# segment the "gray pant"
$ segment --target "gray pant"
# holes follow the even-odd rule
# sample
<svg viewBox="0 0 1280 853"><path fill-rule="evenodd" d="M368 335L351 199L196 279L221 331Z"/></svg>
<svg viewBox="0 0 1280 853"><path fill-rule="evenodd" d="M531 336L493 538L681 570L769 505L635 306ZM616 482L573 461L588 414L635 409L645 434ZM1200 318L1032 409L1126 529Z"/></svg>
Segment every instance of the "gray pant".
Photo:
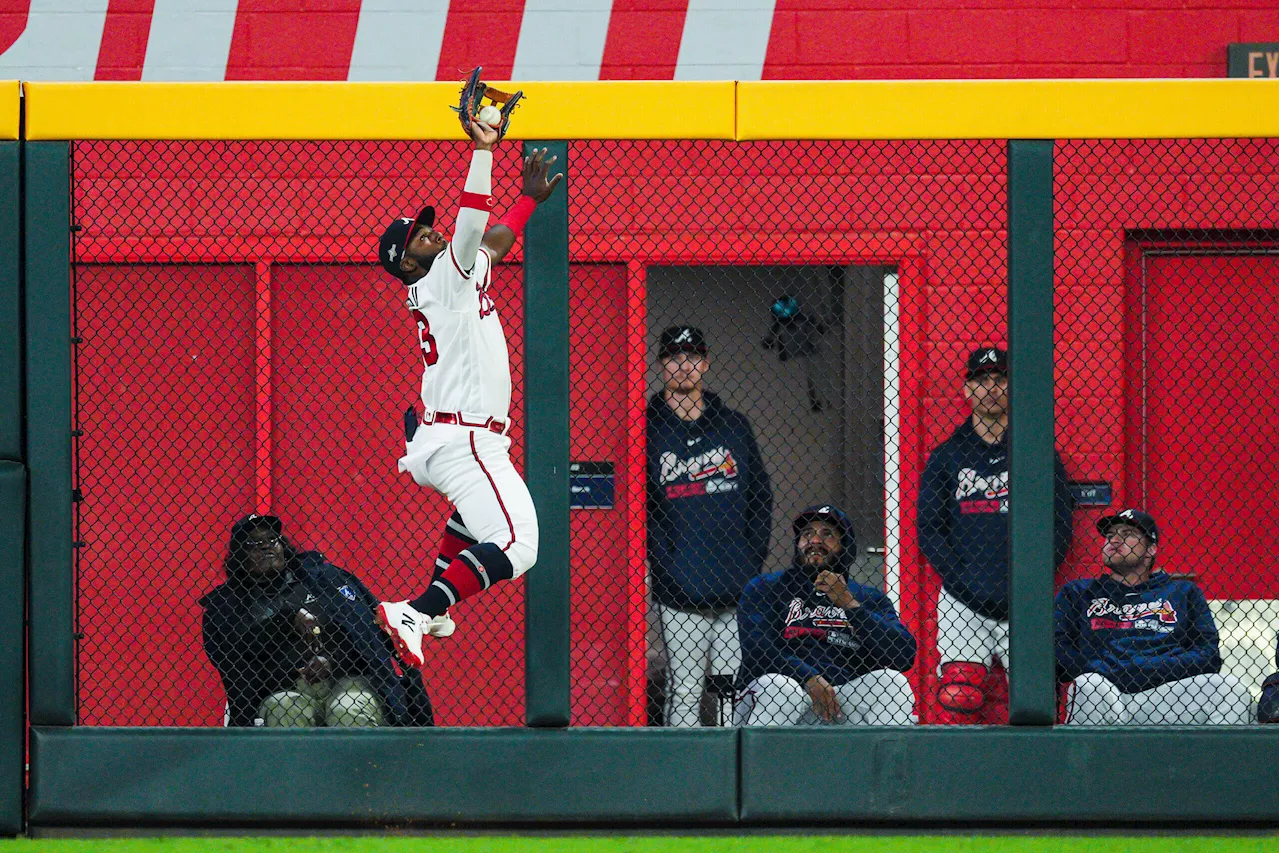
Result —
<svg viewBox="0 0 1280 853"><path fill-rule="evenodd" d="M1234 676L1222 674L1203 674L1163 684L1153 689L1133 694L1122 693L1113 683L1097 673L1087 673L1079 677L1068 687L1066 723L1078 725L1244 725L1251 722L1251 696L1248 689Z"/></svg>
<svg viewBox="0 0 1280 853"><path fill-rule="evenodd" d="M331 727L378 727L384 724L380 697L363 678L327 679L315 684L299 679L295 690L276 692L264 699L258 711L265 727L309 728L321 725Z"/></svg>

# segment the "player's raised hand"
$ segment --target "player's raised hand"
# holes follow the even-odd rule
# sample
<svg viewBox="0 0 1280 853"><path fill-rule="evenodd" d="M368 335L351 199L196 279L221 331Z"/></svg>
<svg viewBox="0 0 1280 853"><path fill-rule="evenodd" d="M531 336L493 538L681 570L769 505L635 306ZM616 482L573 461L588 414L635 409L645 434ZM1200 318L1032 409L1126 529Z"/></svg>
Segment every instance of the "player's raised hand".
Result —
<svg viewBox="0 0 1280 853"><path fill-rule="evenodd" d="M522 194L531 198L537 203L541 203L547 199L564 177L563 173L559 173L548 179L549 169L556 160L556 156L547 157L547 148L534 149L524 162Z"/></svg>
<svg viewBox="0 0 1280 853"><path fill-rule="evenodd" d="M499 139L499 131L473 117L467 126L468 132L474 143L476 150L492 150Z"/></svg>
<svg viewBox="0 0 1280 853"><path fill-rule="evenodd" d="M844 575L825 570L820 572L815 581L815 588L820 592L826 595L831 602L837 606L847 609L855 609L860 606L849 590Z"/></svg>

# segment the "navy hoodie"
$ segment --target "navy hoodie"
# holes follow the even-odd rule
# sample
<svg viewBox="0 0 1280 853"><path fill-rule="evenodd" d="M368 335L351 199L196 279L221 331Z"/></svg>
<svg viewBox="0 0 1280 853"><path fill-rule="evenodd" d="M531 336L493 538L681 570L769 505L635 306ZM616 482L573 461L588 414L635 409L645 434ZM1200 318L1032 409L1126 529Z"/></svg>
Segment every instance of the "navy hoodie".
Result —
<svg viewBox="0 0 1280 853"><path fill-rule="evenodd" d="M647 477L648 553L654 599L665 606L691 610L728 608L735 606L747 581L759 575L768 551L772 518L772 494L750 423L743 415L728 408L715 394L706 392L704 414L694 422L681 420L657 393L650 401L647 412Z"/></svg>
<svg viewBox="0 0 1280 853"><path fill-rule="evenodd" d="M950 437L931 452L921 481L917 510L917 536L923 554L938 573L947 592L970 609L990 619L1007 620L1009 610L1008 557L1009 546L1008 431L1000 444L988 445L975 431L971 418L966 418ZM1060 565L1070 548L1073 503L1064 467L1055 452L1054 459L1055 481L1055 565Z"/></svg>
<svg viewBox="0 0 1280 853"><path fill-rule="evenodd" d="M876 670L889 669L904 672L913 666L918 644L899 619L891 600L881 591L847 580L848 588L861 607L845 610L832 604L828 597L814 588L813 571L802 563L798 550L789 569L756 577L744 589L737 613L742 660L735 686L738 691L746 689L753 680L767 673L780 673L804 684L812 677L819 674L836 687ZM841 513L845 542L852 542L851 524ZM846 546L844 563L838 568L846 574L853 549Z"/></svg>
<svg viewBox="0 0 1280 853"><path fill-rule="evenodd" d="M1110 573L1095 579L1083 579L1066 583L1055 599L1055 651L1058 681L1067 683L1082 674L1092 672L1103 676L1125 693L1138 693L1166 683L1205 673L1218 673L1221 667L1217 629L1203 593L1193 582L1171 579L1165 572L1156 572L1143 584L1131 587L1111 578Z"/></svg>
<svg viewBox="0 0 1280 853"><path fill-rule="evenodd" d="M355 576L329 563L320 552L300 552L271 584L258 584L229 571L228 581L202 597L204 646L209 659L219 671L227 694L230 726L253 726L261 701L274 692L294 689L299 669L314 654L298 637L291 620L303 605L320 618L324 633L324 653L330 658L334 678L357 676L365 678L382 699L388 726L433 726L431 705L420 675L411 669L398 672L390 642L373 619L378 601Z"/></svg>

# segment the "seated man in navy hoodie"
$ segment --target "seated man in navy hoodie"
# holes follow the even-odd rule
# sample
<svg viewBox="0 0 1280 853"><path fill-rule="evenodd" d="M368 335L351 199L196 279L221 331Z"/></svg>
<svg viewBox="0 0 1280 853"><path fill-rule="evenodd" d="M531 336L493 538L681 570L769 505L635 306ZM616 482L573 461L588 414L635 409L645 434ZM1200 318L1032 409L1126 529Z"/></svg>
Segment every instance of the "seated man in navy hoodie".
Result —
<svg viewBox="0 0 1280 853"><path fill-rule="evenodd" d="M768 550L772 520L772 496L769 482L749 420L703 386L709 366L708 349L701 330L688 326L675 326L660 334L658 359L664 390L653 396L647 408L647 483L648 553L652 587L668 661L665 721L668 726L693 727L700 725L699 708L708 673L728 682L740 663L735 609L745 583L760 574Z"/></svg>
<svg viewBox="0 0 1280 853"><path fill-rule="evenodd" d="M937 646L939 654L938 722L954 724L996 724L1008 722L1008 690L1005 669L1008 665L1009 599L1008 555L1009 547L1009 384L1007 355L1004 349L986 345L969 355L963 394L972 412L947 440L932 450L922 477L918 499L917 534L921 550L943 582L937 605ZM1064 561L1071 542L1072 502L1065 470L1055 452L1055 565Z"/></svg>
<svg viewBox="0 0 1280 853"><path fill-rule="evenodd" d="M917 644L885 594L849 580L848 573L856 551L851 521L840 509L827 505L804 510L793 522L796 547L791 568L754 578L744 590L738 612L743 662L736 682L735 725L802 725L831 724L914 725L914 694L905 673L914 663Z"/></svg>
<svg viewBox="0 0 1280 853"><path fill-rule="evenodd" d="M1067 692L1065 723L1097 725L1238 725L1250 723L1251 696L1247 688L1233 676L1222 674L1216 625L1202 591L1191 581L1171 579L1165 572L1154 570L1159 534L1155 520L1142 510L1130 509L1099 519L1097 527L1103 537L1102 560L1106 570L1097 578L1072 581L1064 586L1055 600L1055 650L1058 681L1071 683Z"/></svg>

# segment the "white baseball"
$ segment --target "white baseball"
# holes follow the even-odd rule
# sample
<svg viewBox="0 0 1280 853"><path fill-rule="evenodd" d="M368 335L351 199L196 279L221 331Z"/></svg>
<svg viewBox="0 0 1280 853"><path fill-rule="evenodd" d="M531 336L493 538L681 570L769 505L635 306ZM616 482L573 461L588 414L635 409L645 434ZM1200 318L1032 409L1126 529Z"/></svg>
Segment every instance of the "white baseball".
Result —
<svg viewBox="0 0 1280 853"><path fill-rule="evenodd" d="M501 120L501 114L499 109L492 105L485 105L478 111L477 119L493 128L497 128Z"/></svg>

